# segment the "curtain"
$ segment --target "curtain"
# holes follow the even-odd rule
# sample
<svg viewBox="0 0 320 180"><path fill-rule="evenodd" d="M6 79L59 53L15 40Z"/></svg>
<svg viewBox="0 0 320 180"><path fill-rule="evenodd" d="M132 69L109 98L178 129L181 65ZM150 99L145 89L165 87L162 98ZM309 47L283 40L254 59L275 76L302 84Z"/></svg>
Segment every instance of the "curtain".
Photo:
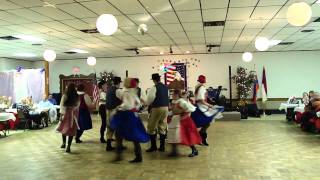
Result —
<svg viewBox="0 0 320 180"><path fill-rule="evenodd" d="M33 101L37 103L43 99L43 95L45 94L45 75L44 71L41 70L43 69L24 69L19 72L15 71L0 72L0 96L7 96L12 97L13 102L21 102L21 98L22 99L32 95Z"/></svg>
<svg viewBox="0 0 320 180"><path fill-rule="evenodd" d="M12 71L8 72L0 72L0 96L5 96L12 97L14 102L14 72Z"/></svg>

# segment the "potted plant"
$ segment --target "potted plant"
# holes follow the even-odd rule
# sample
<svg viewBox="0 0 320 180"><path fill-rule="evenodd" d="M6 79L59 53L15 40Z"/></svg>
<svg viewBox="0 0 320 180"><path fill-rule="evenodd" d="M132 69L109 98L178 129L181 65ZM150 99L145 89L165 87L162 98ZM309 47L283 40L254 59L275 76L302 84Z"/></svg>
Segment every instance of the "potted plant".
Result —
<svg viewBox="0 0 320 180"><path fill-rule="evenodd" d="M247 119L248 115L248 111L247 104L248 104L247 99L249 95L252 91L253 84L255 80L255 75L253 71L247 72L249 71L245 68L240 66L238 67L237 68L236 75L235 75L232 77L233 81L236 85L238 100L237 109L240 111L242 120L243 119Z"/></svg>

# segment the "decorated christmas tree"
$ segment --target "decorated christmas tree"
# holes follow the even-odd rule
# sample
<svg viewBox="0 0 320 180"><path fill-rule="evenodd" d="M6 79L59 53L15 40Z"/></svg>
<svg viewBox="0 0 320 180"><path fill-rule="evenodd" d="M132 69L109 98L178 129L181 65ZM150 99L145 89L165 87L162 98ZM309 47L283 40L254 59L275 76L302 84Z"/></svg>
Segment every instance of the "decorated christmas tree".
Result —
<svg viewBox="0 0 320 180"><path fill-rule="evenodd" d="M114 76L113 72L102 71L104 72L100 72L100 79L98 80L102 80L106 81L108 86L111 86L112 84L112 80Z"/></svg>
<svg viewBox="0 0 320 180"><path fill-rule="evenodd" d="M253 86L251 85L254 83L255 79L255 75L253 71L248 72L247 69L240 66L237 69L236 75L232 77L234 83L236 84L237 88L237 93L239 101L239 106L245 106L247 103L247 101L246 101L249 95L252 91Z"/></svg>

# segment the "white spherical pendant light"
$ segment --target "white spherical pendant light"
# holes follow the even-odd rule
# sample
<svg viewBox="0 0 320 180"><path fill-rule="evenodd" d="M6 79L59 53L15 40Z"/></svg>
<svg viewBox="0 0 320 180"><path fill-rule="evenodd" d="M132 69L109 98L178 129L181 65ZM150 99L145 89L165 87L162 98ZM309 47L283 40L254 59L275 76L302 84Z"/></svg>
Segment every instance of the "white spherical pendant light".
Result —
<svg viewBox="0 0 320 180"><path fill-rule="evenodd" d="M108 14L103 14L99 16L96 22L96 26L99 32L104 35L111 35L116 32L118 28L118 24L117 20L114 15Z"/></svg>
<svg viewBox="0 0 320 180"><path fill-rule="evenodd" d="M96 58L94 57L88 57L87 60L87 64L91 66L97 65L96 64Z"/></svg>
<svg viewBox="0 0 320 180"><path fill-rule="evenodd" d="M300 3L295 3L290 6L289 7L287 11L287 19L290 24L294 26L302 26L306 24L310 21L312 14L312 10L310 6L307 3L303 2L298 2Z"/></svg>
<svg viewBox="0 0 320 180"><path fill-rule="evenodd" d="M43 57L46 61L51 62L55 60L56 58L56 52L53 50L45 50L43 54Z"/></svg>
<svg viewBox="0 0 320 180"><path fill-rule="evenodd" d="M258 37L255 42L255 46L258 51L265 51L269 48L269 44L270 44L268 39L264 37Z"/></svg>
<svg viewBox="0 0 320 180"><path fill-rule="evenodd" d="M251 62L253 58L253 56L251 52L245 52L244 54L243 52L242 58L244 62Z"/></svg>

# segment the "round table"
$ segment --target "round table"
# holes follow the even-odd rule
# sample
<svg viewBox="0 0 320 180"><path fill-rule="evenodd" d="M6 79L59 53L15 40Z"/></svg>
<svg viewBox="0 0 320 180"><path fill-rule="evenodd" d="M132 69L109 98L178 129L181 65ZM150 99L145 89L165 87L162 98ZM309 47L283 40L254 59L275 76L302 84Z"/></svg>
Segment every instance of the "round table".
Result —
<svg viewBox="0 0 320 180"><path fill-rule="evenodd" d="M14 120L15 122L16 118L13 113L0 113L0 122L4 122L10 120Z"/></svg>
<svg viewBox="0 0 320 180"><path fill-rule="evenodd" d="M16 118L13 113L0 113L0 123L5 125L5 129L3 130L4 132L5 137L6 135L6 133L8 129L8 121L11 120L15 121L16 119Z"/></svg>

